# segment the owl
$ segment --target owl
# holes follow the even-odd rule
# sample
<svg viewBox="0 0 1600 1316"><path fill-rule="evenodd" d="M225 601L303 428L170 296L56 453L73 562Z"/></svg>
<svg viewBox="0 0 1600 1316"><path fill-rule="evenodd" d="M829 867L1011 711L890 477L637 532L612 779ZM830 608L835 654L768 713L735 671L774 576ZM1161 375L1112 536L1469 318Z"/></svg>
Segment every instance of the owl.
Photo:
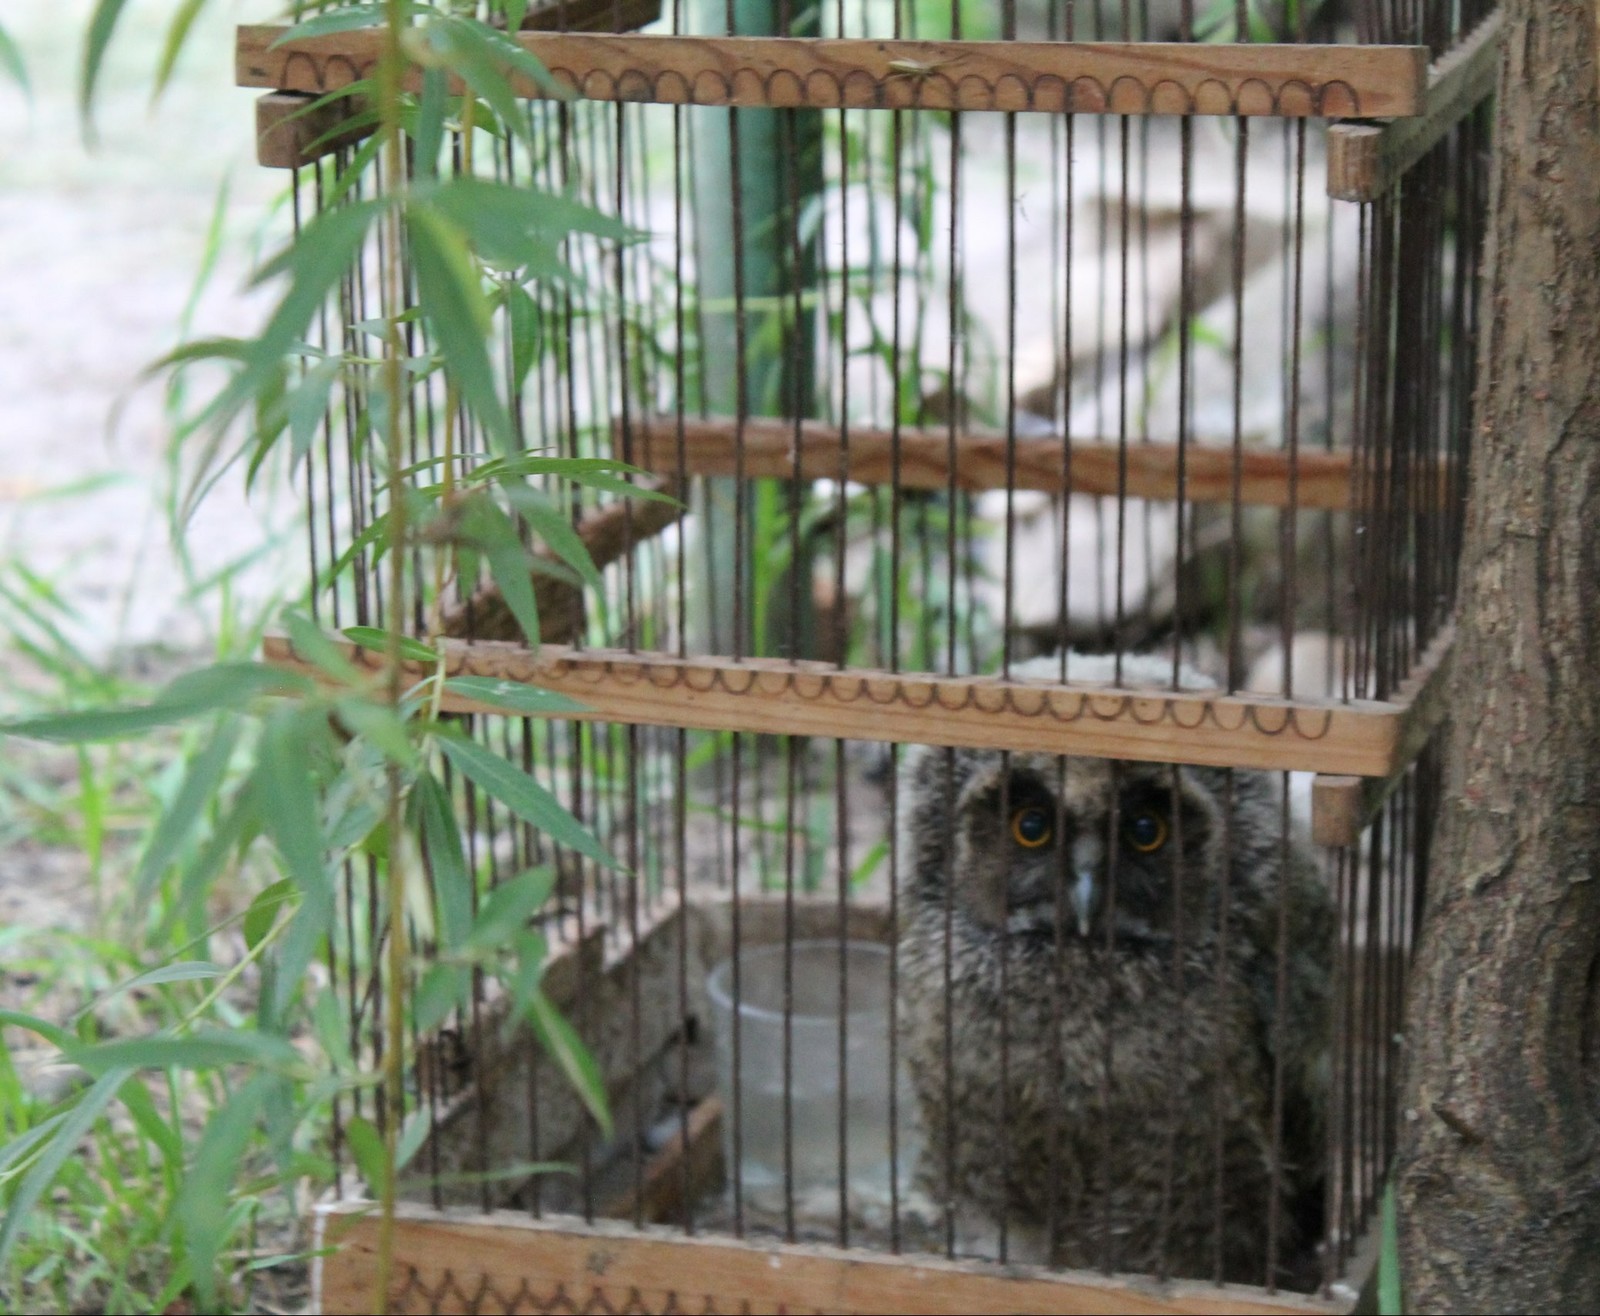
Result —
<svg viewBox="0 0 1600 1316"><path fill-rule="evenodd" d="M1285 833L1280 778L1266 773L1023 753L913 747L899 771L899 1022L902 1050L924 1128L918 1183L953 1221L958 1252L996 1257L1003 1220L1008 1260L1264 1283L1270 1214L1278 1208L1278 1284L1306 1274L1320 1230L1335 910L1329 892L1301 841ZM1121 686L1169 686L1171 663L1150 657L1123 658ZM1072 655L1072 678L1112 682L1111 661ZM1014 667L1015 675L1057 678L1058 657ZM1181 684L1206 689L1211 683L1185 669Z"/></svg>

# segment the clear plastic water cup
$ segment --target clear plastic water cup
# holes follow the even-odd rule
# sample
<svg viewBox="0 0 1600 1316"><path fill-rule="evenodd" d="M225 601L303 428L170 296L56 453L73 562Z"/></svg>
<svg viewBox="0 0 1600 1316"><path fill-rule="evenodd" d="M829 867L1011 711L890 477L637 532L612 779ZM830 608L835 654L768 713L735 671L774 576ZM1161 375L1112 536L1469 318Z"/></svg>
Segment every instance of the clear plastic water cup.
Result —
<svg viewBox="0 0 1600 1316"><path fill-rule="evenodd" d="M896 1104L896 1147L891 1158L890 1109L891 1105L889 951L884 945L859 941L800 941L745 949L739 955L739 1002L735 1012L732 959L721 964L709 975L720 1093L724 1104L723 1135L729 1173L737 1173L746 1205L760 1211L784 1211L788 1164L796 1209L802 1214L838 1212L843 1119L844 1186L852 1211L870 1215L888 1207L893 1163L905 1187L914 1149L907 1135L911 1111L903 1083ZM792 954L787 1012L785 1008L785 953ZM784 1061L786 1045L791 1058L786 1102ZM738 1022L738 1071L734 1065L735 1018ZM738 1146L735 1142L735 1096L738 1102Z"/></svg>

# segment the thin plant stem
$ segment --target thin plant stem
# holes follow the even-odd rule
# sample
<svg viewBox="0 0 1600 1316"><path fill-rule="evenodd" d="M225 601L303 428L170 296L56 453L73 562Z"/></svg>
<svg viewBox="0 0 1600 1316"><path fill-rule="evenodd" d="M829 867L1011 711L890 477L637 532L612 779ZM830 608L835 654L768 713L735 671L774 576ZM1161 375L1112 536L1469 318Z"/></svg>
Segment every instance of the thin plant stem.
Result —
<svg viewBox="0 0 1600 1316"><path fill-rule="evenodd" d="M387 699L398 710L402 693L402 629L404 618L406 511L401 416L403 346L398 323L404 296L401 249L405 169L400 124L400 82L403 66L402 34L408 22L409 0L387 0L384 50L377 77L377 100L390 205L383 217L387 230L381 285L386 328L382 371L386 397L385 434L389 487L390 571L387 628ZM405 974L408 955L404 902L406 876L401 856L403 782L399 766L391 761L386 770L388 951L385 990L384 1120L383 1129L385 1169L380 1191L380 1221L373 1311L387 1314L394 1259L397 1141L404 1110L404 1022Z"/></svg>

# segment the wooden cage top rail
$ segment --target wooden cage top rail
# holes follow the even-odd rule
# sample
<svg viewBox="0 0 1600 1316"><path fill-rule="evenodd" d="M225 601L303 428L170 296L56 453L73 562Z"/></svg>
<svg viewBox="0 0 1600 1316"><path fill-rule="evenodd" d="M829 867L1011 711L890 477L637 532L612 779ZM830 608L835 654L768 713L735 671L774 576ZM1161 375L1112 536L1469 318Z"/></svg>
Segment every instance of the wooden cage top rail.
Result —
<svg viewBox="0 0 1600 1316"><path fill-rule="evenodd" d="M516 1311L760 1312L891 1313L1003 1313L1153 1316L1341 1312L1349 1305L1261 1289L1012 1267L840 1250L827 1247L690 1236L662 1227L639 1230L617 1224L564 1219L539 1221L508 1212L490 1216L439 1211L404 1203L397 1208L391 1311ZM368 1202L318 1207L314 1230L322 1311L331 1314L371 1311L377 1272L377 1215Z"/></svg>
<svg viewBox="0 0 1600 1316"><path fill-rule="evenodd" d="M898 485L902 488L942 492L951 486L950 438L945 430L858 428L808 421L796 421L753 417L740 422L728 418L685 419L682 429L682 472L692 476L800 479L845 479L867 485ZM1009 455L1007 436L991 433L957 433L954 484L959 491L1018 490L1175 500L1180 493L1180 450L1177 444L1072 439L1069 450L1060 436L1018 436ZM1244 447L1239 454L1239 493L1241 505L1344 511L1352 506L1352 457L1348 451L1301 448L1293 459L1285 450ZM672 477L680 471L679 428L674 417L613 425L613 452L654 473ZM1235 456L1231 446L1190 442L1182 447L1182 493L1186 502L1230 504L1233 494Z"/></svg>
<svg viewBox="0 0 1600 1316"><path fill-rule="evenodd" d="M1336 124L1329 129L1327 161L1327 192L1333 198L1362 202L1373 201L1388 191L1398 180L1467 115L1494 93L1503 27L1503 14L1498 8L1430 69L1421 115L1385 125L1363 124Z"/></svg>
<svg viewBox="0 0 1600 1316"><path fill-rule="evenodd" d="M817 662L677 656L548 645L535 650L500 642L444 641L446 675L484 676L560 692L585 705L585 713L560 715L584 721L976 748L1211 766L1388 777L1403 768L1417 738L1411 704L1282 698L1201 690L1130 689L984 677L940 676L840 668ZM267 662L317 675L283 636L268 636L263 649ZM496 713L503 709L445 692L441 708L456 713ZM381 656L346 644L349 660L375 673L383 666ZM409 678L419 682L433 674L420 664L406 664Z"/></svg>
<svg viewBox="0 0 1600 1316"><path fill-rule="evenodd" d="M581 97L604 101L790 108L930 109L1061 113L1242 115L1284 117L1402 117L1422 112L1426 47L1266 44L922 41L757 37L696 37L523 31L515 39L543 62L555 80ZM381 51L381 31L366 29L272 45L287 29L277 26L243 26L237 31L236 68L238 85L288 91L324 93L371 75ZM511 81L518 95L538 99L542 89L519 73Z"/></svg>

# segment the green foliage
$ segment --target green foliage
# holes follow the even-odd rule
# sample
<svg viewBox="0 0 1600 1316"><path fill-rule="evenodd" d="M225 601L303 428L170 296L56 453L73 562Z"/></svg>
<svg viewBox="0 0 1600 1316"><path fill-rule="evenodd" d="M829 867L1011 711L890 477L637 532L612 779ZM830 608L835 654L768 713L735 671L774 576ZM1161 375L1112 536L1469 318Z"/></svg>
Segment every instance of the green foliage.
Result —
<svg viewBox="0 0 1600 1316"><path fill-rule="evenodd" d="M25 93L31 90L25 62L16 43L3 26L0 26L0 71L13 80Z"/></svg>
<svg viewBox="0 0 1600 1316"><path fill-rule="evenodd" d="M0 1012L9 1040L27 1033L84 1077L64 1096L33 1096L1 1051L0 1283L130 1310L160 1310L181 1296L207 1310L247 1301L235 1250L270 1265L282 1249L259 1254L253 1241L263 1220L291 1220L296 1183L327 1181L326 1124L336 1102L354 1165L387 1208L429 1122L372 1120L348 1107L401 1111L404 1055L361 1034L350 999L315 982L340 920L411 931L349 968L382 977L383 1011L403 1043L468 1006L474 977L493 977L604 1131L611 1130L602 1077L580 1038L541 988L548 946L533 925L555 886L546 866L500 880L472 859L451 781L469 781L554 842L599 865L617 866L598 839L545 788L437 713L446 690L521 717L582 711L563 695L445 672L431 637L403 634L404 608L391 608L387 626L349 626L344 638L381 658L376 675L299 611L282 622L316 680L247 660L260 624L229 627L218 661L149 690L106 676L71 647L63 599L19 564L0 573L12 645L58 681L48 697L0 722L1 762L71 762L76 786L69 804L2 764L0 829L79 840L98 874L107 856L127 882L114 910L123 934L107 941L42 938L29 952L49 970L47 989L89 1000L65 1028L38 1011ZM189 371L209 364L225 378L182 422L185 484L172 516L180 525L209 487L238 467L250 483L302 468L326 413L349 400L360 419L354 435L388 492L357 542L315 588L385 563L404 597L489 572L533 643L538 638L534 569L595 583L598 571L548 487L557 480L633 496L630 467L523 452L512 393L538 354L531 287L582 288L565 255L573 236L616 245L638 235L572 197L437 172L446 137L480 130L533 143L511 81L525 77L552 91L548 72L500 31L444 5L295 4L301 35L397 24L403 54L426 72L419 97L398 97L396 69L386 65L363 87L378 132L328 184L332 203L259 268L257 283L277 287L277 302L256 337L191 341L162 361L173 415L188 411ZM433 469L403 466L397 439L405 391L435 388L492 449L449 448ZM323 352L306 338L357 264L377 258L385 301L359 352ZM106 57L125 10L124 0L97 0L85 36L80 95L85 133ZM157 94L169 83L206 0L174 0L152 80ZM404 136L419 163L413 180L391 168L381 192L354 183ZM26 86L21 54L0 30L0 70ZM363 895L346 887L341 874L358 862L378 876ZM392 264L403 241L414 273L414 302ZM502 0L488 9L519 22L526 3ZM401 348L409 325L426 345L416 357ZM396 662L420 665L421 678L389 669Z"/></svg>
<svg viewBox="0 0 1600 1316"><path fill-rule="evenodd" d="M1381 1204L1380 1247L1377 1271L1377 1310L1380 1316L1401 1316L1404 1310L1401 1284L1398 1233L1398 1215L1394 1183L1392 1179L1384 1191Z"/></svg>

